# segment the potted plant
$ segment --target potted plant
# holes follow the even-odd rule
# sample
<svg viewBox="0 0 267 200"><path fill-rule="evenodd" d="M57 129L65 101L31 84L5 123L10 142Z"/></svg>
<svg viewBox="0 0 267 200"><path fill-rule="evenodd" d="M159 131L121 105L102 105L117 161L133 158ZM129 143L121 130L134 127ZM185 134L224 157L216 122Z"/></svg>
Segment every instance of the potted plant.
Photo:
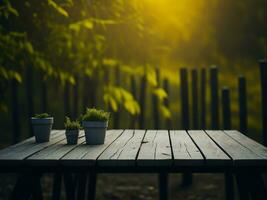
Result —
<svg viewBox="0 0 267 200"><path fill-rule="evenodd" d="M65 123L64 123L66 131L65 132L66 137L67 141L67 144L72 145L77 144L79 134L79 130L81 127L79 122L77 121L71 121L69 117L66 117Z"/></svg>
<svg viewBox="0 0 267 200"><path fill-rule="evenodd" d="M86 140L86 144L95 145L100 144L104 144L106 132L106 130L108 126L108 122L110 114L111 113L106 112L102 110L94 109L96 108L91 108L90 110L88 107L85 113L82 117L82 125L84 129L85 133Z"/></svg>
<svg viewBox="0 0 267 200"><path fill-rule="evenodd" d="M43 114L37 114L33 117L31 118L31 122L36 141L37 143L48 142L50 138L50 135L53 123L53 117L46 113L41 113Z"/></svg>

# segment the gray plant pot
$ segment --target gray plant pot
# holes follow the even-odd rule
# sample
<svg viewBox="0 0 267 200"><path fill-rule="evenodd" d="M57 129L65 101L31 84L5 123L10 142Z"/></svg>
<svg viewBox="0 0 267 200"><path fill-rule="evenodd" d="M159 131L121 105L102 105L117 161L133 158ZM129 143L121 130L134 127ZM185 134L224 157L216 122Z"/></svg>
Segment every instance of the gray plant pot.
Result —
<svg viewBox="0 0 267 200"><path fill-rule="evenodd" d="M78 140L79 132L79 130L66 130L65 134L66 136L68 146L69 145L73 145L77 144Z"/></svg>
<svg viewBox="0 0 267 200"><path fill-rule="evenodd" d="M32 117L31 119L32 129L33 127L33 132L35 136L36 142L39 143L45 142L49 142L50 138L50 134L52 129L53 121L53 117L39 119L39 118Z"/></svg>
<svg viewBox="0 0 267 200"><path fill-rule="evenodd" d="M108 122L90 121L84 121L83 120L82 125L84 129L85 133L86 144L93 145L104 144L106 133L107 128L108 126Z"/></svg>

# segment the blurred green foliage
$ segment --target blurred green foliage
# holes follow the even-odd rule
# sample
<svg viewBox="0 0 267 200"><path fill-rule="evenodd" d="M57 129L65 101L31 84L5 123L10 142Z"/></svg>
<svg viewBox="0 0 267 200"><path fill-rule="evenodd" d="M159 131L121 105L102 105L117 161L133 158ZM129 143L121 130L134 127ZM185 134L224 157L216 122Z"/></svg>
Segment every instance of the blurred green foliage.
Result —
<svg viewBox="0 0 267 200"><path fill-rule="evenodd" d="M33 68L35 73L41 74L41 79L34 77L35 84L39 86L41 81L46 81L58 94L67 83L74 87L81 78L87 77L96 81L95 86L102 101L116 113L122 105L126 112L136 116L140 113L140 106L136 98L131 92L127 84L116 84L116 80L105 83L107 69L113 71L118 67L124 77L140 77L145 76L150 88L148 92L157 96L161 113L164 118L171 118L179 121L178 90L179 83L178 68L182 66L197 67L205 67L215 64L220 66L220 83L229 85L232 90L236 91L236 76L241 73L248 77L249 109L249 122L254 131L260 129L260 105L257 64L256 60L267 55L267 2L263 0L213 0L209 1L203 0L198 1L192 0L111 0L27 0L23 1L9 0L1 0L0 6L0 112L9 113L9 84L12 79L21 84L25 84L25 74L29 68ZM175 96L169 96L162 88L156 76L154 68L160 68L163 76L171 81L172 89L175 88ZM234 102L232 108L234 115L234 124L237 124L238 105ZM170 109L164 106L162 101L167 98L171 99ZM54 101L55 103L49 102L52 109L58 108L62 103ZM237 94L235 91L232 96L232 101L237 102ZM20 102L20 106L24 109L25 102ZM116 79L115 75L111 74L110 79ZM3 114L0 118L7 118L7 114ZM24 93L20 90L20 95L24 97ZM53 96L53 90L48 95Z"/></svg>

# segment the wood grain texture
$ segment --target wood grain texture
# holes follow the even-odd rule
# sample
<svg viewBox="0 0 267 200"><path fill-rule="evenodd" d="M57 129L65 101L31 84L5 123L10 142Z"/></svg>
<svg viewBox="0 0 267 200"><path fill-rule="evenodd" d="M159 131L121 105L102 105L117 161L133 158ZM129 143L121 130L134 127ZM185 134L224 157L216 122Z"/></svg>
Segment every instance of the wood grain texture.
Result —
<svg viewBox="0 0 267 200"><path fill-rule="evenodd" d="M64 131L57 131L53 130L51 133L50 141L49 142L41 143L37 143L36 144L34 136L22 142L15 145L9 147L0 151L0 165L8 165L13 164L11 165L21 164L21 161L37 152L38 152L60 141L64 139Z"/></svg>
<svg viewBox="0 0 267 200"><path fill-rule="evenodd" d="M173 165L178 166L224 166L234 164L238 166L267 166L267 148L242 134L240 132L231 130L227 131L181 131L173 130L169 132L166 130L108 130L106 137L105 144L101 145L86 145L83 131L80 132L79 145L66 145L65 130L58 131L52 130L50 142L44 143L35 143L35 138L33 137L15 145L9 147L0 151L0 166L16 166L25 162L26 164L42 166L52 165L83 166L93 166L97 165L101 167L110 166L120 167L127 166L143 166L156 167L160 166L164 167Z"/></svg>
<svg viewBox="0 0 267 200"><path fill-rule="evenodd" d="M190 130L192 131L188 131L188 133L195 143L199 148L203 155L204 155L206 164L209 165L230 165L232 164L232 160L227 156L215 142L208 137L204 131L200 130L201 131L195 130Z"/></svg>
<svg viewBox="0 0 267 200"><path fill-rule="evenodd" d="M60 161L63 165L74 166L92 166L96 164L96 160L107 147L111 144L122 134L123 130L108 130L106 134L105 143L102 145L86 145L85 143L81 144L77 147L68 153L63 157L62 157Z"/></svg>
<svg viewBox="0 0 267 200"><path fill-rule="evenodd" d="M41 165L45 166L49 165L58 165L59 163L58 161L65 155L72 150L78 146L76 145L68 145L66 140L65 133L64 134L64 138L58 142L34 154L26 159L28 165ZM78 144L78 145L83 143L85 142L84 131L80 131L79 135Z"/></svg>
<svg viewBox="0 0 267 200"><path fill-rule="evenodd" d="M170 136L174 160L174 165L177 166L188 166L203 165L204 163L204 159L200 152L200 151L189 136L186 131L170 131Z"/></svg>
<svg viewBox="0 0 267 200"><path fill-rule="evenodd" d="M101 155L98 159L97 162L99 166L135 166L136 158L145 134L145 130L125 130L122 135L111 144Z"/></svg>
<svg viewBox="0 0 267 200"><path fill-rule="evenodd" d="M250 166L261 164L261 165L265 165L267 160L263 159L252 151L245 147L229 136L222 131L206 131L207 134L229 155L230 155L233 160L235 165Z"/></svg>
<svg viewBox="0 0 267 200"><path fill-rule="evenodd" d="M138 155L137 160L137 165L142 166L171 166L172 164L172 154L170 142L169 135L167 130L147 130Z"/></svg>
<svg viewBox="0 0 267 200"><path fill-rule="evenodd" d="M235 140L243 146L249 149L264 159L267 159L267 148L261 144L257 142L246 136L240 132L235 130L228 130L223 132L227 133L226 134Z"/></svg>

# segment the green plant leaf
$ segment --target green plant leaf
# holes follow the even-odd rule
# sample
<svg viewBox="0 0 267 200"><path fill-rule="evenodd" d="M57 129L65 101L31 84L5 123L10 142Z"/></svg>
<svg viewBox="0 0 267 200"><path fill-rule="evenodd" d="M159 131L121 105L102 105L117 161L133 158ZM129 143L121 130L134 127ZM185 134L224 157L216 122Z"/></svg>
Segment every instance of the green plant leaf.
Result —
<svg viewBox="0 0 267 200"><path fill-rule="evenodd" d="M110 58L104 58L103 60L103 64L107 66L116 66L118 64L118 60Z"/></svg>
<svg viewBox="0 0 267 200"><path fill-rule="evenodd" d="M22 79L21 75L17 72L13 72L13 76L15 80L16 80L20 83L22 83Z"/></svg>
<svg viewBox="0 0 267 200"><path fill-rule="evenodd" d="M74 31L75 32L80 32L80 31L82 27L89 30L92 30L94 26L93 27L93 23L90 19L86 19L84 20L78 21L74 23L69 24L69 29Z"/></svg>
<svg viewBox="0 0 267 200"><path fill-rule="evenodd" d="M55 9L58 13L66 17L69 17L69 15L67 11L60 6L54 1L52 0L47 0L49 5Z"/></svg>
<svg viewBox="0 0 267 200"><path fill-rule="evenodd" d="M166 98L168 97L168 96L164 89L160 88L157 88L153 90L153 94L157 96L157 98L161 101Z"/></svg>
<svg viewBox="0 0 267 200"><path fill-rule="evenodd" d="M164 105L160 105L159 109L160 108L161 115L162 113L163 118L170 119L171 117L171 113L169 109L165 106Z"/></svg>
<svg viewBox="0 0 267 200"><path fill-rule="evenodd" d="M156 87L158 83L157 82L156 74L154 70L148 69L146 75L147 80L149 84L153 87Z"/></svg>
<svg viewBox="0 0 267 200"><path fill-rule="evenodd" d="M12 6L8 1L7 8L7 10L11 13L16 16L19 16L19 14L17 10L13 7Z"/></svg>

